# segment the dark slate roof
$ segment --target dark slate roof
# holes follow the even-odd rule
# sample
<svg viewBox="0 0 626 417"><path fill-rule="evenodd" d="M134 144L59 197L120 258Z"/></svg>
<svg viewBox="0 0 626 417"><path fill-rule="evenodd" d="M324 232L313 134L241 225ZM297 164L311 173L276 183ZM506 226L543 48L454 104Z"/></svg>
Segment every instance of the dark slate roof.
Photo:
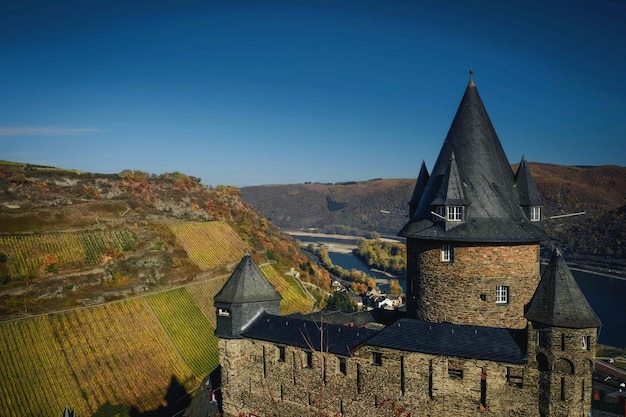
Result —
<svg viewBox="0 0 626 417"><path fill-rule="evenodd" d="M323 324L323 341L320 335L320 323L295 317L273 315L263 312L244 328L241 335L246 338L299 347L305 349L311 349L341 355L349 356L352 351L378 331L373 330L332 324Z"/></svg>
<svg viewBox="0 0 626 417"><path fill-rule="evenodd" d="M524 330L518 330L468 325L460 325L448 323L436 323L412 319L404 318L389 326L367 340L366 345L375 346L412 352L418 352L436 355L457 357L520 364L527 362L526 354L524 346L526 342L523 334Z"/></svg>
<svg viewBox="0 0 626 417"><path fill-rule="evenodd" d="M281 300L282 297L266 278L258 267L249 255L245 255L222 288L214 297L214 302L217 302L233 304Z"/></svg>
<svg viewBox="0 0 626 417"><path fill-rule="evenodd" d="M537 242L548 239L540 224L532 224L522 210L515 184L513 172L474 83L470 80L431 174L414 214L398 235L408 238L476 242L507 243L526 243ZM431 213L433 202L456 205L455 200L465 206L465 221L446 229L444 221L433 221Z"/></svg>
<svg viewBox="0 0 626 417"><path fill-rule="evenodd" d="M317 322L329 323L347 326L361 327L373 322L377 322L378 320L374 311L361 311L350 313L343 312L338 310L326 309L320 311L311 313L304 315L299 313L295 313L289 316Z"/></svg>
<svg viewBox="0 0 626 417"><path fill-rule="evenodd" d="M446 171L442 178L434 199L431 203L431 205L467 205L468 203L464 196L463 188L454 152L452 152Z"/></svg>
<svg viewBox="0 0 626 417"><path fill-rule="evenodd" d="M541 206L543 203L535 182L530 172L530 169L524 157L523 156L515 176L515 183L519 197L520 205L525 206Z"/></svg>
<svg viewBox="0 0 626 417"><path fill-rule="evenodd" d="M566 264L560 252L555 250L548 265L543 274L534 295L528 305L525 316L528 320L550 326L581 329L586 328L596 328L601 326L601 322L583 294Z"/></svg>
<svg viewBox="0 0 626 417"><path fill-rule="evenodd" d="M419 204L420 200L428 182L430 176L427 169L424 161L423 160L418 177L410 200L409 199L410 212L409 216L412 216Z"/></svg>

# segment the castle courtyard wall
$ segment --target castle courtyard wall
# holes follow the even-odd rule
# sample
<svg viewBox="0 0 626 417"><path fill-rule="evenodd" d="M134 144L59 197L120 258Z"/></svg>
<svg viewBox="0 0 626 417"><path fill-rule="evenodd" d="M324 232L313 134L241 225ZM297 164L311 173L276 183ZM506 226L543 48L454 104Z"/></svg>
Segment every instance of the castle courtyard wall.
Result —
<svg viewBox="0 0 626 417"><path fill-rule="evenodd" d="M246 339L221 339L220 344L222 367L223 405L225 416L255 415L264 416L298 417L311 415L340 416L440 416L444 415L467 416L539 416L538 406L537 373L526 366L479 360L471 360L364 346L356 351L352 357L342 357L326 352L312 352L312 367L307 366L307 349L284 345L284 361L280 361L280 347L272 343ZM507 380L507 368L513 369L512 373L522 377L514 382ZM485 400L481 405L481 380L483 376L486 383ZM461 366L462 378L455 372L451 375L448 368ZM382 360L380 366L373 362L374 353L381 355ZM345 375L340 365L341 357L346 362Z"/></svg>

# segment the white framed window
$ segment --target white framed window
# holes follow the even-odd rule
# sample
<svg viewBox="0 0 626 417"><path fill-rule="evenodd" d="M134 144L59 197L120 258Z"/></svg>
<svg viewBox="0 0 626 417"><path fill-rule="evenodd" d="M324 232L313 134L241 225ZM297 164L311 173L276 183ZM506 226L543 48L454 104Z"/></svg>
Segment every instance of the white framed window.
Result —
<svg viewBox="0 0 626 417"><path fill-rule="evenodd" d="M446 217L448 221L462 221L463 219L463 207L461 206L447 206L446 209Z"/></svg>
<svg viewBox="0 0 626 417"><path fill-rule="evenodd" d="M509 301L509 287L507 286L497 286L496 289L496 304L507 304Z"/></svg>
<svg viewBox="0 0 626 417"><path fill-rule="evenodd" d="M530 220L533 221L541 221L541 207L539 206L531 206L530 209Z"/></svg>
<svg viewBox="0 0 626 417"><path fill-rule="evenodd" d="M590 336L582 336L582 349L585 350L590 350Z"/></svg>
<svg viewBox="0 0 626 417"><path fill-rule="evenodd" d="M441 250L441 262L452 262L452 246L450 245L442 245Z"/></svg>

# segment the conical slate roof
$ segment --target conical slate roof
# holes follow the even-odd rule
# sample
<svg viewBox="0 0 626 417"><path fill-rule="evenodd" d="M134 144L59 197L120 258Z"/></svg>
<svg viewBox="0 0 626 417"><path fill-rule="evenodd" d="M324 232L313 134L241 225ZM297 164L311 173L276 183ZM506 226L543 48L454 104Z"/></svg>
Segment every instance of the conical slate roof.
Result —
<svg viewBox="0 0 626 417"><path fill-rule="evenodd" d="M548 239L540 224L532 224L521 209L513 172L474 83L471 78L458 109L414 214L400 232L400 236L411 238L456 241L529 243ZM433 219L433 206L442 204L447 205L463 205L465 211L463 221L451 227Z"/></svg>
<svg viewBox="0 0 626 417"><path fill-rule="evenodd" d="M281 296L266 278L258 267L249 255L245 255L231 275L223 287L214 297L214 302L222 303L235 304L281 300Z"/></svg>
<svg viewBox="0 0 626 417"><path fill-rule="evenodd" d="M524 157L523 156L515 176L515 182L521 206L542 206L542 201L539 192L530 172L530 169Z"/></svg>
<svg viewBox="0 0 626 417"><path fill-rule="evenodd" d="M576 282L559 251L555 250L550 261L528 306L525 316L528 320L550 326L579 329L586 328L596 328L601 326L601 322L586 299Z"/></svg>
<svg viewBox="0 0 626 417"><path fill-rule="evenodd" d="M409 216L412 217L419 204L422 195L430 177L424 161L423 160L418 177L409 203L410 208L409 212Z"/></svg>

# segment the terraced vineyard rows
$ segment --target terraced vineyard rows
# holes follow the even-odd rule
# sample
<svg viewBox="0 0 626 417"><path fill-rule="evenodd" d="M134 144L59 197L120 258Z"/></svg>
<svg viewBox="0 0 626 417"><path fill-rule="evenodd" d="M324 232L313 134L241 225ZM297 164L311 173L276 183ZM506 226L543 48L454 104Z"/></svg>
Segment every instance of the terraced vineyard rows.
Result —
<svg viewBox="0 0 626 417"><path fill-rule="evenodd" d="M8 274L14 279L18 279L37 275L53 262L59 268L98 264L102 259L108 247L120 252L136 245L136 239L133 233L127 229L115 229L108 231L93 231L24 235L0 236L0 252L7 255Z"/></svg>
<svg viewBox="0 0 626 417"><path fill-rule="evenodd" d="M209 320L195 303L193 298L186 288L180 288L173 290L154 294L147 297L150 305L174 344L185 361L201 379L218 365L219 360L217 339L214 335L214 329Z"/></svg>
<svg viewBox="0 0 626 417"><path fill-rule="evenodd" d="M313 306L313 302L302 289L296 281L294 277L284 274L280 274L273 266L269 265L262 265L260 269L273 286L277 289L283 298L281 302L281 314L285 315L297 312L306 313L310 312Z"/></svg>
<svg viewBox="0 0 626 417"><path fill-rule="evenodd" d="M169 226L179 243L185 250L190 260L196 264L200 269L204 271L216 268L240 260L248 249L247 245L231 227L227 223L219 221L213 221L211 222L200 222L170 223Z"/></svg>
<svg viewBox="0 0 626 417"><path fill-rule="evenodd" d="M185 382L188 392L201 381L193 377L193 372L174 350L145 298L141 298L101 306L94 308L67 312L16 321L0 323L0 355L2 366L0 373L0 416L59 415L65 405L69 405L81 416L91 415L105 403L136 407L141 411L155 409L160 405L173 377Z"/></svg>
<svg viewBox="0 0 626 417"><path fill-rule="evenodd" d="M229 276L222 276L224 277L209 280L188 286L187 289L195 301L196 304L205 315L214 328L216 325L216 319L214 303L214 295L222 288L228 277Z"/></svg>

